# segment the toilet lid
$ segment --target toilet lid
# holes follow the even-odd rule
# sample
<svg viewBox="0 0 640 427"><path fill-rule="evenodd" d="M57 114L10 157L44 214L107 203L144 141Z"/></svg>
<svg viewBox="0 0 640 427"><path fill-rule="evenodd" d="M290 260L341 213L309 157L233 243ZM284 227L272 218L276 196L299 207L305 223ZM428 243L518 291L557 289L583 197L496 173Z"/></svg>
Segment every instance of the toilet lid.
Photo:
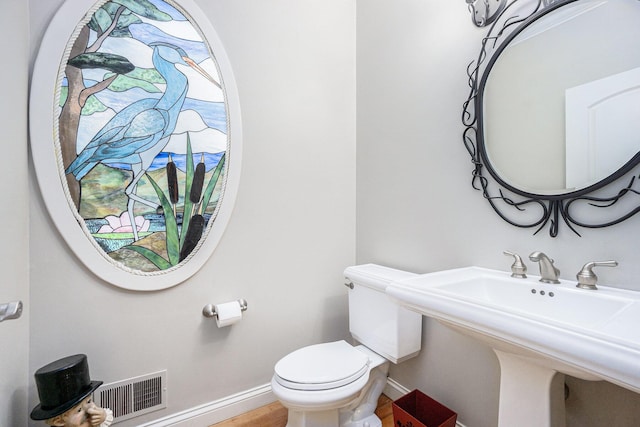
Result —
<svg viewBox="0 0 640 427"><path fill-rule="evenodd" d="M276 381L285 387L300 390L324 390L339 387L350 383L358 379L368 371L369 357L344 341L335 342L315 345L302 348L291 353L280 360L275 367Z"/></svg>

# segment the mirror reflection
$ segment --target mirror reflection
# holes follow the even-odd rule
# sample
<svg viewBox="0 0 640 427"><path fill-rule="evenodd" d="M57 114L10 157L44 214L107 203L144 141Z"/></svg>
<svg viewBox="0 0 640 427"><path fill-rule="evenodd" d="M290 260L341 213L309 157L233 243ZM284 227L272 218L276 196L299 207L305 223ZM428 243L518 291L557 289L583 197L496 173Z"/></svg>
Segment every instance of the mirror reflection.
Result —
<svg viewBox="0 0 640 427"><path fill-rule="evenodd" d="M485 153L492 168L505 182L518 189L535 194L561 194L589 187L612 174L630 160L640 149L640 49L637 44L640 39L640 3L636 0L584 0L568 4L538 19L518 34L500 54L489 72L484 88L482 134Z"/></svg>

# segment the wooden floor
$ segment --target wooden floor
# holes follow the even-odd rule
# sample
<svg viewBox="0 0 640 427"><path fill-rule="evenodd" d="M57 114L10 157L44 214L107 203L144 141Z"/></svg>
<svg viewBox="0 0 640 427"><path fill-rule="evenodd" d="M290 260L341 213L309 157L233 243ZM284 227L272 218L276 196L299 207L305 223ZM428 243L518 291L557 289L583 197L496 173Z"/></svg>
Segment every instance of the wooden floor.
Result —
<svg viewBox="0 0 640 427"><path fill-rule="evenodd" d="M241 415L216 424L211 427L285 427L287 420L287 410L278 402L276 402ZM376 413L382 421L382 427L393 427L392 402L387 396L382 395L378 402L378 406Z"/></svg>

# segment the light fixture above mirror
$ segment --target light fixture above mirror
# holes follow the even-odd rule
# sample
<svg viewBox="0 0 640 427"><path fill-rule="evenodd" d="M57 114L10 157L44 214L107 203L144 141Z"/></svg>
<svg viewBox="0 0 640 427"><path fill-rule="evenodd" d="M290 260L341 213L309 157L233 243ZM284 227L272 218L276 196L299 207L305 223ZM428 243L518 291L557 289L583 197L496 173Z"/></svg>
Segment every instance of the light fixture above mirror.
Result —
<svg viewBox="0 0 640 427"><path fill-rule="evenodd" d="M472 18L472 22L479 27L484 27L489 25L496 21L505 8L508 2L507 0L466 0ZM538 4L541 2L544 7L560 2L562 0L538 0Z"/></svg>
<svg viewBox="0 0 640 427"><path fill-rule="evenodd" d="M578 228L601 228L622 222L640 211L640 187L638 183L640 158L640 56L633 41L640 39L640 2L636 0L555 0L510 0L497 16L483 40L479 56L468 68L470 92L463 111L464 142L474 164L473 187L481 191L498 215L513 226L536 228L536 233L549 225L549 235L556 238L562 222L578 235Z"/></svg>
<svg viewBox="0 0 640 427"><path fill-rule="evenodd" d="M507 0L466 0L471 15L472 21L477 27L484 27L494 22L506 6Z"/></svg>

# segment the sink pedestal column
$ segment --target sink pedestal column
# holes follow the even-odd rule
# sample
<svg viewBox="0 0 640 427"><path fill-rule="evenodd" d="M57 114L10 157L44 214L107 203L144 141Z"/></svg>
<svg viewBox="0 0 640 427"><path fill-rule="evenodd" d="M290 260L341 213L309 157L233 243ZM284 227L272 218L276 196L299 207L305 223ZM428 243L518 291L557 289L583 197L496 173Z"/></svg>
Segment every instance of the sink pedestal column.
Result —
<svg viewBox="0 0 640 427"><path fill-rule="evenodd" d="M564 382L564 374L544 366L545 361L509 353L494 349L500 363L501 373L499 407L499 427L565 427Z"/></svg>

